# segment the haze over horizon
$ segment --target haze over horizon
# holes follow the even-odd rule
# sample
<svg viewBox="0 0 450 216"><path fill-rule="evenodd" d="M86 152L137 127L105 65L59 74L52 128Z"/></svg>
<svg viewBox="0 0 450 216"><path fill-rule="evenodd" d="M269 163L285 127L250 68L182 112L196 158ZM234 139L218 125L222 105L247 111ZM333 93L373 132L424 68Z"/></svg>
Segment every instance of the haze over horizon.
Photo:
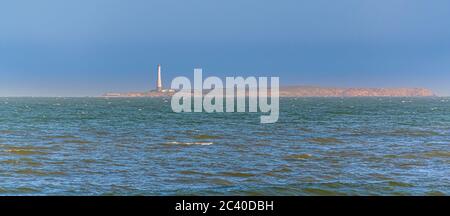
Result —
<svg viewBox="0 0 450 216"><path fill-rule="evenodd" d="M442 0L431 1L411 0L352 0L334 1L326 0L304 1L287 0L281 1L232 0L224 1L193 0L189 1L173 0L135 0L125 1L115 0L43 1L18 0L0 3L0 96L98 96L106 92L146 91L155 88L156 64L162 64L164 85L169 87L171 79L177 76L192 76L194 67L204 68L204 76L279 76L282 86L300 85L332 87L421 87L430 89L440 96L450 96L450 30L447 26L450 19L450 2Z"/></svg>

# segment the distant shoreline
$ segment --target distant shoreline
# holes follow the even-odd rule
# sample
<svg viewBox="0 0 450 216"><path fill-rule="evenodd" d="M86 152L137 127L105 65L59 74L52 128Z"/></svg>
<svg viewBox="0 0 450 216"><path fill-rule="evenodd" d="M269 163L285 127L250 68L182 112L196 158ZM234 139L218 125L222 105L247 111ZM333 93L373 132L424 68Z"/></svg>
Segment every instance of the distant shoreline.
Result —
<svg viewBox="0 0 450 216"><path fill-rule="evenodd" d="M280 97L297 97L304 98L310 97L335 98L346 97L344 98L373 97L450 97L450 95L438 95L426 88L350 88L328 87L302 86L284 86L280 88ZM70 96L29 96L25 95L13 96L0 96L0 98L124 98L167 97L171 97L175 92L163 92L149 91L147 92L135 92L113 93L107 93L102 95ZM206 94L209 91L205 91Z"/></svg>
<svg viewBox="0 0 450 216"><path fill-rule="evenodd" d="M435 97L438 96L430 90L425 88L341 88L325 87L303 86L287 86L283 87L280 87L280 97ZM169 97L176 93L174 92L163 92L151 91L149 92L139 92L117 93L106 93L100 97L112 98L116 98L151 97ZM209 93L205 89L204 94ZM224 93L227 89L223 89Z"/></svg>

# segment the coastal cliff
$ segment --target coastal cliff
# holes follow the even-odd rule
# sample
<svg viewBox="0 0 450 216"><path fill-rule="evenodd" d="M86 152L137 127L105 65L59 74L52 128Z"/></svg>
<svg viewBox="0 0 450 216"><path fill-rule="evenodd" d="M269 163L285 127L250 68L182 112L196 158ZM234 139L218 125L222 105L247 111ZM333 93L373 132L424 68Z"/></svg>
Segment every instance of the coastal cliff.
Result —
<svg viewBox="0 0 450 216"><path fill-rule="evenodd" d="M435 95L431 90L423 88L337 88L321 87L299 86L292 86L288 87L280 87L280 97L430 97ZM169 92L143 92L121 93L108 93L103 95L103 97L158 97L171 96L175 93L171 91ZM205 90L205 95L207 92Z"/></svg>

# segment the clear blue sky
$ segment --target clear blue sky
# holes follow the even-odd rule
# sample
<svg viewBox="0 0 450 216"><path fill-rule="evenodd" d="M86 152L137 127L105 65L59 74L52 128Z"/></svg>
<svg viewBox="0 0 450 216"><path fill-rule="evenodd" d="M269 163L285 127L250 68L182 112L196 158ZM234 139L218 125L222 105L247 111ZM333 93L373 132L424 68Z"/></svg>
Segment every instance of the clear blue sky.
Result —
<svg viewBox="0 0 450 216"><path fill-rule="evenodd" d="M346 87L427 87L442 95L450 95L450 1L446 0L309 0L157 0L67 0L15 0L0 2L0 96L93 96L112 91L142 91L155 88L155 64L163 63L164 75L164 84L168 85L173 77L181 75L191 76L195 67L203 67L205 75L279 76L283 85L312 85Z"/></svg>

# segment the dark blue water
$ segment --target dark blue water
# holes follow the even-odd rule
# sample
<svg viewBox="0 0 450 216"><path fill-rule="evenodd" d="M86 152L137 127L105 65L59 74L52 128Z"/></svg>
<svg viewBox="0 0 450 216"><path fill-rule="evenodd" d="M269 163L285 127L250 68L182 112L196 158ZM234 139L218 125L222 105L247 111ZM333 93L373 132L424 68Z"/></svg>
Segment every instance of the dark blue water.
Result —
<svg viewBox="0 0 450 216"><path fill-rule="evenodd" d="M178 114L171 111L169 98L116 99L90 98L0 98L0 195L444 195L450 195L450 100L446 98L282 98L280 120L275 124L259 124L260 113L186 113Z"/></svg>

